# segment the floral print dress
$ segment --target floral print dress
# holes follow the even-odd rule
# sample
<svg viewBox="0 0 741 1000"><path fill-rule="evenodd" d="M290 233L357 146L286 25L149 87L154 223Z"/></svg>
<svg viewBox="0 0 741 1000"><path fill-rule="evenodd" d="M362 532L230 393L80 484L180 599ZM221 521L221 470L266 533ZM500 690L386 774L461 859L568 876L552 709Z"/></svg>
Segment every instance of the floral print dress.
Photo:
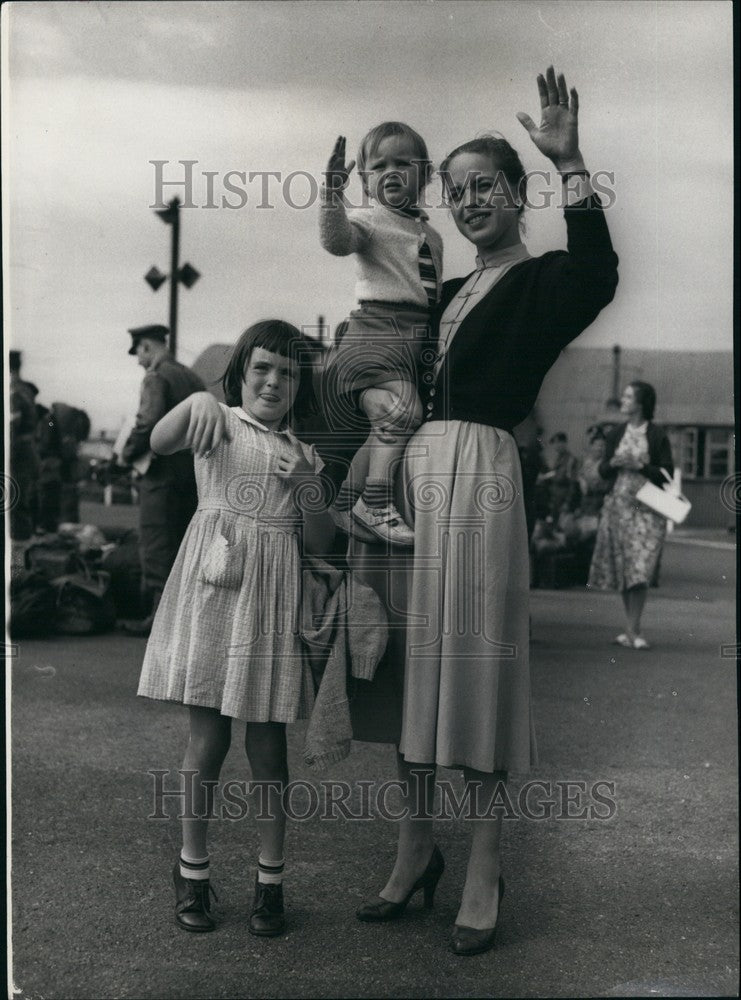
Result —
<svg viewBox="0 0 741 1000"><path fill-rule="evenodd" d="M666 533L666 520L636 499L636 493L647 480L643 474L635 470L620 468L612 490L607 494L602 509L589 576L588 586L595 589L608 590L624 590L639 586L649 586L655 575ZM633 458L645 465L648 461L647 422L637 428L628 425L615 453L616 456Z"/></svg>

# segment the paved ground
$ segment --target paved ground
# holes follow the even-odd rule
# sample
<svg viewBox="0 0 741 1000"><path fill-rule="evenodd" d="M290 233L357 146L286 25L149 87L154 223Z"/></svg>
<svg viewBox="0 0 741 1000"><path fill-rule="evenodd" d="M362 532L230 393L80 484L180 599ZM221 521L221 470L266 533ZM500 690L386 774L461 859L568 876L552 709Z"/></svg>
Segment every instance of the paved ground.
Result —
<svg viewBox="0 0 741 1000"><path fill-rule="evenodd" d="M617 598L574 591L533 592L533 683L541 762L531 777L547 782L613 782L616 811L612 819L513 819L505 824L506 889L497 951L470 959L458 959L445 948L463 879L467 841L463 821L439 822L436 835L448 865L430 913L413 904L404 920L384 926L361 925L354 917L355 906L381 886L392 862L394 828L378 817L364 821L308 819L291 825L287 850L290 932L282 939L259 941L246 933L256 842L252 821L214 823L212 846L220 928L200 939L179 931L172 922L170 869L179 840L175 822L146 819L152 807L151 769L179 767L186 733L182 708L136 701L134 694L144 643L117 633L94 639L22 642L12 663L14 974L18 995L26 998L455 997L738 995L737 740L734 603L734 552L675 540L665 548L661 589L651 592L645 631L656 647L644 654L609 644L619 625ZM351 757L323 777L381 782L394 775L391 748L356 744ZM224 778L248 778L237 727ZM292 778L308 777L300 762L301 726L291 732ZM515 805L524 782L510 786Z"/></svg>

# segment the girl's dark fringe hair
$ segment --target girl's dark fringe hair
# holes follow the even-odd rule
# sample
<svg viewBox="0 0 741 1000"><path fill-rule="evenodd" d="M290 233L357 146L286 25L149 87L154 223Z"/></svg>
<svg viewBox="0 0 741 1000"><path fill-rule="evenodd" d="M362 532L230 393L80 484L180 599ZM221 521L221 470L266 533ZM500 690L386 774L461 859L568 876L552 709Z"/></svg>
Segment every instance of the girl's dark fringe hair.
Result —
<svg viewBox="0 0 741 1000"><path fill-rule="evenodd" d="M295 400L287 415L288 424L317 412L317 404L313 387L313 377L317 346L298 329L284 320L270 319L257 322L243 332L234 348L226 370L221 379L226 403L230 406L241 405L244 373L254 348L258 347L287 358L297 363L299 370L299 384Z"/></svg>
<svg viewBox="0 0 741 1000"><path fill-rule="evenodd" d="M444 175L453 159L459 154L472 153L487 155L492 159L493 163L504 175L511 187L521 199L522 203L518 209L518 214L521 218L525 208L527 181L526 174L518 153L500 133L483 133L477 137L457 147L446 156L439 168L439 174ZM446 179L443 175L443 194L446 192Z"/></svg>

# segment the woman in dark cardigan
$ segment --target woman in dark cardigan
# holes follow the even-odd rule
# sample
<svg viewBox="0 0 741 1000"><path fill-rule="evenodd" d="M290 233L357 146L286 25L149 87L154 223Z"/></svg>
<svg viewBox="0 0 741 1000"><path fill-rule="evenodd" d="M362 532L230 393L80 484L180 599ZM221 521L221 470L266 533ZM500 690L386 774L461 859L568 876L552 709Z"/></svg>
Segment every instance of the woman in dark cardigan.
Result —
<svg viewBox="0 0 741 1000"><path fill-rule="evenodd" d="M517 116L540 151L550 159L565 181L568 249L531 258L522 244L519 225L525 192L525 173L516 152L502 139L476 140L456 149L442 166L456 227L478 250L479 264L470 276L444 285L441 317L432 346L427 349L421 391L426 419L406 448L403 482L406 511L415 523L415 554L391 557L379 546L360 546L356 565L387 594L391 632L385 672L392 704L379 726L356 727L357 738L387 742L400 737L397 759L408 811L400 822L397 862L381 894L358 910L360 920L382 921L401 916L412 894L422 889L429 904L445 864L433 840L431 811L435 766L463 767L468 791L476 794L479 813L485 813L507 771L526 771L534 760L528 657L528 546L519 457L512 430L532 409L544 376L562 349L585 329L614 297L618 266L599 199L592 192L578 144L578 95L551 68L538 81L542 119L539 127L524 113ZM451 947L456 954L471 955L493 946L501 892L499 841L502 814L499 810L474 823L470 859ZM212 448L224 432L220 408L203 396L196 402L191 430L195 446ZM373 424L393 434L394 401L379 394ZM357 690L352 708L364 701L378 711L384 702ZM404 672L403 706L394 702L395 673Z"/></svg>
<svg viewBox="0 0 741 1000"><path fill-rule="evenodd" d="M648 649L649 645L641 633L641 620L649 586L656 572L666 532L666 519L635 499L635 494L647 480L661 487L667 482L664 471L671 477L674 469L669 441L663 429L652 422L657 396L652 386L645 382L634 381L625 388L621 401L621 413L628 418L627 422L611 430L607 437L605 455L599 469L601 477L612 481L612 488L603 505L590 571L588 587L621 591L627 628L614 639L618 644L635 649Z"/></svg>
<svg viewBox="0 0 741 1000"><path fill-rule="evenodd" d="M409 813L399 824L398 857L385 888L357 912L360 920L379 921L400 917L413 893L423 889L428 906L445 864L434 842L430 813L436 765L463 769L467 791L477 795L478 813L486 813L508 771L527 772L535 759L528 658L529 584L528 545L519 456L512 431L531 411L545 375L562 350L588 326L615 295L618 266L599 199L593 193L578 145L578 96L551 67L538 80L542 119L539 128L527 115L517 114L538 149L551 160L564 182L568 250L531 257L520 239L526 175L517 154L503 138L486 137L456 148L440 167L456 227L477 249L477 267L469 277L445 282L438 327L420 384L425 421L406 447L404 474L408 514L415 531L414 559L403 600L407 617L404 693L398 767ZM472 842L462 899L450 945L455 954L468 955L492 948L502 892L499 846L501 814L473 821Z"/></svg>

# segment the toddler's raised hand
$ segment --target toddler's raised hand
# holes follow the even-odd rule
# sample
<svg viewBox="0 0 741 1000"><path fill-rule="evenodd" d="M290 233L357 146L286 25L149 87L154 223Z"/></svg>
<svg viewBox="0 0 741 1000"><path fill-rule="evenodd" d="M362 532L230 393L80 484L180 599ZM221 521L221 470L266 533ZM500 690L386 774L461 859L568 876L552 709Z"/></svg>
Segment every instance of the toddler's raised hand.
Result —
<svg viewBox="0 0 741 1000"><path fill-rule="evenodd" d="M349 182L349 176L355 164L355 159L345 166L346 138L343 136L338 136L325 172L325 182L328 190L334 192L342 192Z"/></svg>

